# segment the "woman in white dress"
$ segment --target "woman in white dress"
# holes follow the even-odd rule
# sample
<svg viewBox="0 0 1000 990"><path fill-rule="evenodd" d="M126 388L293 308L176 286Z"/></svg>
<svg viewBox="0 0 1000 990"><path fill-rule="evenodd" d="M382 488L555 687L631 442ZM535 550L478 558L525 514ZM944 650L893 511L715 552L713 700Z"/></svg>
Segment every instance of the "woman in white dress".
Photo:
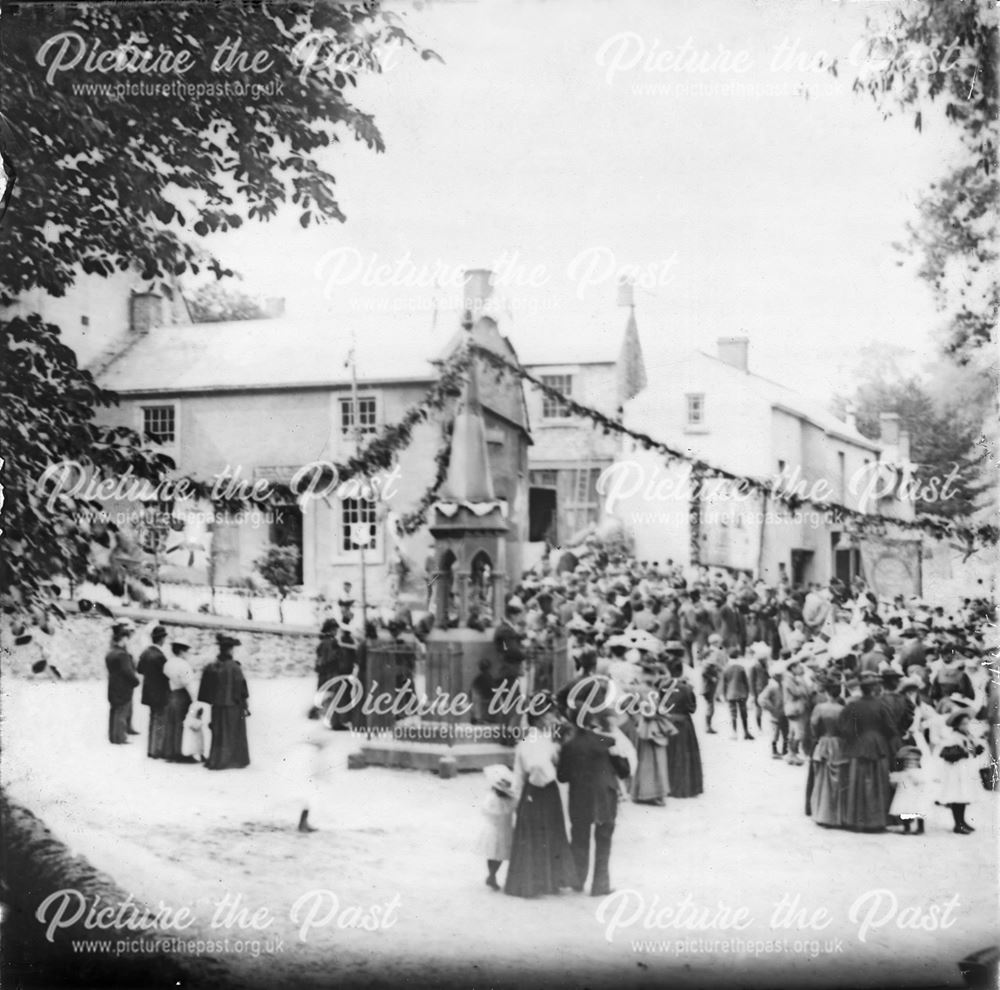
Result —
<svg viewBox="0 0 1000 990"><path fill-rule="evenodd" d="M197 685L193 669L185 656L191 648L185 643L176 641L171 644L172 655L167 660L162 671L169 681L169 692L164 717L164 734L163 757L172 762L195 762L193 755L185 755L183 749L184 724L197 690Z"/></svg>
<svg viewBox="0 0 1000 990"><path fill-rule="evenodd" d="M558 892L563 887L580 887L567 837L562 801L556 777L560 748L552 733L554 717L548 712L539 716L529 717L530 733L515 749L513 790L517 811L509 864L504 889L508 895L531 897Z"/></svg>

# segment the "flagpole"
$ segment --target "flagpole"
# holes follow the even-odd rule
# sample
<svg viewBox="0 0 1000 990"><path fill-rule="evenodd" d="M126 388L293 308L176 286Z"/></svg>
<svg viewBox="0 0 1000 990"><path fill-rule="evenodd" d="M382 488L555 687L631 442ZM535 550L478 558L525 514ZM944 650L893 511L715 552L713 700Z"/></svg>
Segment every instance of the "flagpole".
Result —
<svg viewBox="0 0 1000 990"><path fill-rule="evenodd" d="M352 329L352 343L350 353L350 361L352 393L353 420L355 447L355 455L360 454L361 444L361 431L355 347L356 346L355 333ZM365 543L353 540L359 548L360 562L360 602L362 629L361 634L362 642L367 640L367 604ZM358 517L360 525L361 512L360 501L362 497L360 487L358 493Z"/></svg>

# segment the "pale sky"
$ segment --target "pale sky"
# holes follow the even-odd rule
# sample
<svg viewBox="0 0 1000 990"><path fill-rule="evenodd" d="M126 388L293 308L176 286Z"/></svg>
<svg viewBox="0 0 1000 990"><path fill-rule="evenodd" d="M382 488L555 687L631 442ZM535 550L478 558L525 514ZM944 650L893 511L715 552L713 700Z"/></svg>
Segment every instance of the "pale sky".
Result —
<svg viewBox="0 0 1000 990"><path fill-rule="evenodd" d="M911 114L885 121L868 97L852 93L851 47L861 38L865 15L889 13L889 3L763 0L435 0L406 14L411 34L443 57L444 65L410 56L393 59L383 74L364 79L357 100L374 115L388 146L384 156L348 143L329 152L347 222L304 231L291 215L209 240L214 250L244 273L248 291L286 296L289 313L325 317L337 326L357 306L431 306L432 289L370 285L349 270L373 262L397 267L408 254L415 265L454 271L514 258L514 283L501 288L516 316L501 327L529 357L532 340L565 341L568 361L579 334L621 333L626 311L616 308L616 275L634 265L647 282L636 289L637 318L651 378L678 348L713 349L717 336L748 333L752 369L822 398L843 385L858 348L873 339L903 345L930 357L939 320L927 288L894 250L922 190L944 171L956 138L938 116L926 112L924 133L914 131ZM708 71L656 69L655 56L688 52ZM339 251L343 284L328 285L316 265L329 251ZM822 53L841 55L840 76L796 66ZM429 313L415 319L431 350Z"/></svg>

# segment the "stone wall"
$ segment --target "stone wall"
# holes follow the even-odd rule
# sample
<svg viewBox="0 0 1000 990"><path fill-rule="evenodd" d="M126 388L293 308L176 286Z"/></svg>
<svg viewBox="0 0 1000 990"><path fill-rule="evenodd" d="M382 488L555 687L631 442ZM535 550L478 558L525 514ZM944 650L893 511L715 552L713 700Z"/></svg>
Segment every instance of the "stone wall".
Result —
<svg viewBox="0 0 1000 990"><path fill-rule="evenodd" d="M32 674L32 665L43 658L56 667L64 680L92 680L106 678L104 658L109 647L111 621L105 617L70 616L48 635L34 629L32 643L16 647L8 622L0 631L0 670L4 675L24 678L51 677L51 673ZM242 643L234 652L248 676L259 678L286 676L309 676L313 673L318 636L251 631L235 626L231 631ZM162 624L168 629L168 640L182 640L190 645L189 659L196 672L216 658L217 651L215 640L219 628L202 628L186 624L179 618ZM129 649L135 659L150 642L148 634L153 622L138 625Z"/></svg>

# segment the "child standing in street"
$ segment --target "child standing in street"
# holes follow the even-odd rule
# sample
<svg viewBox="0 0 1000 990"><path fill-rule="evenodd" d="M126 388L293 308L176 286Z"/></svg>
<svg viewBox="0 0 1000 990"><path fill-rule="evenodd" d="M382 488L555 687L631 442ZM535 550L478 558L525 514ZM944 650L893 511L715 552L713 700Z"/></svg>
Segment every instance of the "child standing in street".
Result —
<svg viewBox="0 0 1000 990"><path fill-rule="evenodd" d="M930 805L930 795L926 770L921 767L922 753L920 747L907 745L900 748L895 757L902 765L901 769L890 774L890 780L896 788L889 811L890 817L898 817L903 823L903 834L923 835L924 831L925 821ZM915 823L915 831L911 834L911 823Z"/></svg>
<svg viewBox="0 0 1000 990"><path fill-rule="evenodd" d="M491 790L480 808L485 821L478 843L478 851L486 856L488 873L485 883L495 891L501 890L496 874L502 862L510 858L513 830L513 815L515 807L513 791L513 776L509 768L503 765L492 765L483 769Z"/></svg>

